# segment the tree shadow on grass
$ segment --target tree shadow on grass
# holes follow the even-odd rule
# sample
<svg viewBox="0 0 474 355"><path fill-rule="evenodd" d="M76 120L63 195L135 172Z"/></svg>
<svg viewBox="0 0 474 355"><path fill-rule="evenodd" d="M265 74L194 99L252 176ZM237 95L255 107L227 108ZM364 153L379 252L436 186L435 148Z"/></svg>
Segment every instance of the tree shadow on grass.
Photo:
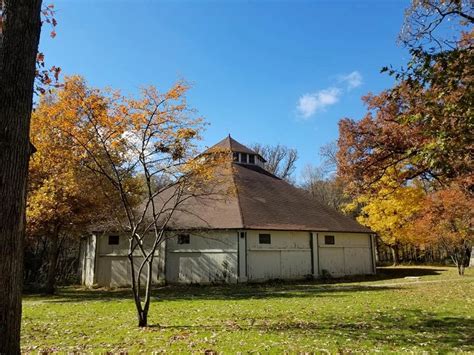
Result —
<svg viewBox="0 0 474 355"><path fill-rule="evenodd" d="M392 287L379 285L346 285L350 283L358 283L398 279L407 277L435 276L447 271L447 268L399 267L385 267L377 269L377 275L354 276L342 278L289 281L283 281L275 280L263 283L258 283L218 285L170 285L155 288L153 292L154 300L223 299L248 299L271 298L308 297L321 296L328 293L338 293L362 291L380 291L386 289L396 289ZM51 302L107 301L111 301L132 299L132 294L130 290L125 288L113 289L89 289L81 287L64 287L59 289L57 294L53 296L43 296L39 294L27 295L25 299L40 299Z"/></svg>
<svg viewBox="0 0 474 355"><path fill-rule="evenodd" d="M91 289L80 287L60 287L54 295L47 295L39 293L37 294L25 294L23 297L24 300L39 300L49 302L55 302L59 303L64 302L97 301L102 301L106 302L111 301L118 301L122 300L133 299L133 296L131 290L122 288L114 290L108 289Z"/></svg>
<svg viewBox="0 0 474 355"><path fill-rule="evenodd" d="M261 285L234 285L212 286L169 286L155 289L152 294L152 298L154 302L178 301L187 300L236 300L259 299L291 298L298 297L324 297L328 295L332 297L343 297L346 293L392 290L400 289L397 287L386 286L342 285L323 285L319 284L309 285L285 284L265 284ZM47 302L57 303L91 301L102 301L104 302L126 300L132 300L132 294L130 290L91 290L83 289L65 288L60 290L60 293L54 296L44 297L37 295L27 297L27 299L37 299Z"/></svg>
<svg viewBox="0 0 474 355"><path fill-rule="evenodd" d="M412 277L433 276L440 275L450 269L448 268L443 268L405 267L377 267L377 273L373 278L380 280L394 279L408 277Z"/></svg>
<svg viewBox="0 0 474 355"><path fill-rule="evenodd" d="M323 282L331 284L334 283L344 283L363 282L380 281L398 279L402 279L408 277L439 276L447 272L449 268L418 267L408 267L402 266L398 267L389 266L391 267L377 267L377 271L375 275L359 275L323 280Z"/></svg>
<svg viewBox="0 0 474 355"><path fill-rule="evenodd" d="M369 347L385 347L397 349L403 348L408 349L416 347L421 351L425 348L447 351L455 349L466 351L474 351L474 319L462 317L444 317L431 313L413 309L409 309L397 314L388 313L382 314L367 312L366 318L355 321L342 321L332 318L322 319L315 322L310 321L288 322L283 321L273 322L263 319L240 319L238 323L231 320L217 325L181 325L177 326L171 325L151 325L150 329L169 329L177 331L177 337L183 332L190 330L199 330L216 332L251 331L280 334L284 332L301 333L305 336L309 336L326 341L337 338L343 339L347 346L354 348L358 341L371 344Z"/></svg>

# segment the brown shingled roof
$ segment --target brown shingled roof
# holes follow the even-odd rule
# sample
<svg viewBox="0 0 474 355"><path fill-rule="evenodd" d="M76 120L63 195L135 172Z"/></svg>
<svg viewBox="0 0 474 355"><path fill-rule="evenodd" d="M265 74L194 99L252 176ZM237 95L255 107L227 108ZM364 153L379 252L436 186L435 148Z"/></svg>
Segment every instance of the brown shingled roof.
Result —
<svg viewBox="0 0 474 355"><path fill-rule="evenodd" d="M255 229L272 230L354 232L370 233L371 231L350 218L316 201L305 192L255 165L232 163L233 168L224 187L226 191L229 186L234 186L235 193L227 196L216 197L216 194L205 196L189 198L175 213L170 224L170 228L181 229ZM229 137L213 146L226 149L235 149L240 152L256 153Z"/></svg>
<svg viewBox="0 0 474 355"><path fill-rule="evenodd" d="M329 231L340 232L371 232L369 230L350 218L316 201L304 191L269 173L257 166L235 164L235 172L234 176L237 189L237 195L242 215L243 227L249 229L286 230Z"/></svg>

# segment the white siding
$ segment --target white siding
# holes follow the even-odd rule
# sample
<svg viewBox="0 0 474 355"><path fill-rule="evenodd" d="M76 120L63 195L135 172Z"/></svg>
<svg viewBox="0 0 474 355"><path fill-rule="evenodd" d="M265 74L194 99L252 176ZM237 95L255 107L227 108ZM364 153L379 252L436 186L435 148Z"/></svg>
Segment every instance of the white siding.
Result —
<svg viewBox="0 0 474 355"><path fill-rule="evenodd" d="M97 236L97 247L98 245L95 278L98 285L108 287L123 287L131 285L131 269L128 257L129 239L127 234L109 233L103 234ZM159 284L165 282L164 278L165 248L165 242L159 246L155 252L153 267L153 276L152 280L153 284ZM134 254L134 266L136 275L138 278L138 269L143 259L138 249ZM145 250L149 250L153 243L154 239L153 235L145 236L144 243ZM109 235L119 235L119 245L109 245ZM145 284L147 271L145 268L141 273L142 277L141 282Z"/></svg>
<svg viewBox="0 0 474 355"><path fill-rule="evenodd" d="M310 232L274 231L247 231L247 248L248 256L247 261L248 279L251 281L263 281L273 279L295 279L307 277L312 274L310 236ZM259 234L271 234L271 244L259 244Z"/></svg>
<svg viewBox="0 0 474 355"><path fill-rule="evenodd" d="M370 274L374 273L373 259L373 252L370 234L353 233L318 232L319 258L319 270L320 276L326 272L335 277L349 275ZM332 235L335 239L335 245L325 245L325 235Z"/></svg>
<svg viewBox="0 0 474 355"><path fill-rule="evenodd" d="M210 232L190 233L190 244L178 244L177 237L171 237L167 240L166 265L166 281L172 283L215 283L226 282L230 283L237 282L238 264L237 256L238 252L238 235L237 231L208 231Z"/></svg>
<svg viewBox="0 0 474 355"><path fill-rule="evenodd" d="M101 256L99 259L98 265L97 284L101 286L114 287L123 287L131 285L131 271L129 258L125 256ZM158 284L165 281L159 278L160 272L160 265L155 258L153 265L153 275L152 284ZM143 259L138 256L134 256L134 268L136 277L138 277L138 270ZM141 281L143 285L145 285L147 272L147 268L144 268L141 274Z"/></svg>
<svg viewBox="0 0 474 355"><path fill-rule="evenodd" d="M247 233L242 231L237 233L239 237L238 242L238 281L241 282L245 282L248 280L247 275L247 255L246 251L247 239Z"/></svg>
<svg viewBox="0 0 474 355"><path fill-rule="evenodd" d="M87 286L91 286L95 283L96 261L96 248L97 244L95 235L90 235L81 242L81 254L83 258L81 263L82 269L82 283Z"/></svg>
<svg viewBox="0 0 474 355"><path fill-rule="evenodd" d="M372 243L370 234L356 233L271 231L260 230L240 231L233 230L190 233L190 244L178 244L176 234L169 234L166 242L162 243L156 252L153 268L153 284L161 283L165 281L171 283L215 283L224 282L228 283L252 281L257 282L275 279L301 279L312 275L316 277L326 272L335 277L359 274L373 274L375 269ZM129 285L131 273L128 257L128 236L120 235L119 245L108 245L108 234L88 237L83 254L83 283L89 286L96 283L100 286L116 287ZM259 234L271 234L271 244L259 244ZM325 245L325 235L334 235L335 245ZM136 254L134 269L138 269L141 258ZM144 245L149 245L154 238L149 238Z"/></svg>

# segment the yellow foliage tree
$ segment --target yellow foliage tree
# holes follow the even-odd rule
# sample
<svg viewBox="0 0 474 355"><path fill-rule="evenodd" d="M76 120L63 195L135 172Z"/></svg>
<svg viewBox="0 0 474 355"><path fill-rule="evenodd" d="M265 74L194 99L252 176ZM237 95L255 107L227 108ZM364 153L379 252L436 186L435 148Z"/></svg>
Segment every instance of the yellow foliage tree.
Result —
<svg viewBox="0 0 474 355"><path fill-rule="evenodd" d="M380 236L383 242L391 248L395 265L399 263L399 250L401 245L409 240L412 235L405 231L422 207L422 202L425 194L423 190L420 186L415 185L399 187L394 178L395 170L391 169L377 184L377 189L374 189L375 193L358 195L352 202L345 206L344 210L347 212L360 208L360 213L357 218L358 222L370 228Z"/></svg>
<svg viewBox="0 0 474 355"><path fill-rule="evenodd" d="M37 108L32 115L30 138L37 150L30 161L27 210L27 234L29 238L45 237L48 241L48 269L45 285L45 291L49 293L54 292L56 273L56 268L61 238L78 234L83 230L85 224L91 224L105 217L110 215L110 202L101 192L103 188L103 180L97 178L90 170L85 167L85 157L81 152L72 138L63 132L66 127L74 127L77 123L77 117L75 113L78 108L69 98L76 96L80 97L82 93L77 86L66 85L64 89L54 91L51 95L43 96Z"/></svg>

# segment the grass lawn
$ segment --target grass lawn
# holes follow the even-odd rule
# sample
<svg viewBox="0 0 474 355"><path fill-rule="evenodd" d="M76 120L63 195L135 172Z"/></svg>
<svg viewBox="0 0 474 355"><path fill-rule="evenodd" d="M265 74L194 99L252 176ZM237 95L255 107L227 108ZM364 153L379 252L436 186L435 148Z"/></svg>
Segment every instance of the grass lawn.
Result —
<svg viewBox="0 0 474 355"><path fill-rule="evenodd" d="M120 290L111 291L64 288L54 297L31 295L24 297L22 348L24 352L55 351L136 352L140 351L197 352L208 350L231 353L239 351L278 352L316 352L385 351L474 352L474 269L467 269L465 277L459 277L453 267L400 267L396 268L380 268L379 275L361 280L335 280L324 283L320 281L257 285L165 287L156 290L150 311L149 328L137 329L133 302L128 291ZM420 279L405 279L415 275Z"/></svg>

